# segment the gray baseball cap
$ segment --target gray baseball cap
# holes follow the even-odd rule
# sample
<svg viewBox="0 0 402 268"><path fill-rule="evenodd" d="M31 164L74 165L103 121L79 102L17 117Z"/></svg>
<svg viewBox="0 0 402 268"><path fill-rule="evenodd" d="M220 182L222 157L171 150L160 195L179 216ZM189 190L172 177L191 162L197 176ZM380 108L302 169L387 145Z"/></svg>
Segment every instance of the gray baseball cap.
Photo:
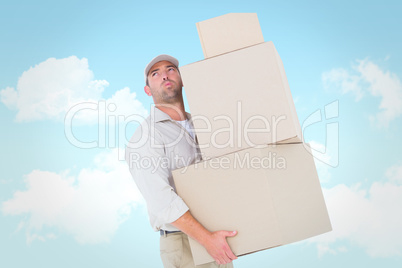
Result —
<svg viewBox="0 0 402 268"><path fill-rule="evenodd" d="M178 68L179 66L179 61L175 58L169 55L163 54L161 54L152 59L146 66L144 72L144 76L145 82L147 81L147 77L150 70L152 66L158 62L163 61L168 61L172 63Z"/></svg>

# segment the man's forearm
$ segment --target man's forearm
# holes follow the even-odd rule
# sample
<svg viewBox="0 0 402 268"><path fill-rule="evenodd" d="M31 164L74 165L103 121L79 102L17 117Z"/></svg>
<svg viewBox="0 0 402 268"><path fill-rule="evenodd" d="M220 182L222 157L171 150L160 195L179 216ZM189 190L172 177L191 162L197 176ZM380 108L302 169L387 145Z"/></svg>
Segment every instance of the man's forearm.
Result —
<svg viewBox="0 0 402 268"><path fill-rule="evenodd" d="M208 236L209 236L213 233L210 232L199 223L192 215L188 210L187 212L174 222L171 224L173 225L188 235L202 244L204 244L204 243Z"/></svg>
<svg viewBox="0 0 402 268"><path fill-rule="evenodd" d="M208 252L215 260L218 264L222 264L229 263L233 260L238 258L233 254L226 240L226 237L234 236L238 233L235 230L234 232L224 231L210 232L203 226L193 217L189 211L188 211L178 219L171 224L185 233L189 236L197 241L206 248Z"/></svg>

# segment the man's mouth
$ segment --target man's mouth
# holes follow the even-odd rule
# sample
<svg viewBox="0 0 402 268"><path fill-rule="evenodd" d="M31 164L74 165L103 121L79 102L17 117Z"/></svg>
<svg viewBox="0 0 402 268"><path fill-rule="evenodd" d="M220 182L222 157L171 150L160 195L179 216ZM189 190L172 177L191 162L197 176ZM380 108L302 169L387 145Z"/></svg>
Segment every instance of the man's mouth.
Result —
<svg viewBox="0 0 402 268"><path fill-rule="evenodd" d="M168 86L172 85L172 82L168 80L166 81L164 81L163 84L164 86Z"/></svg>

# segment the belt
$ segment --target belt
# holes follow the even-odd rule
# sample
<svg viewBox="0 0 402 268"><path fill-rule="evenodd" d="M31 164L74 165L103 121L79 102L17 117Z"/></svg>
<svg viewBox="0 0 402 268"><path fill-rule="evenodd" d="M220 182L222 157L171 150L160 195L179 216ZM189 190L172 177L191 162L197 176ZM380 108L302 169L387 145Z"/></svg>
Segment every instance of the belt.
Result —
<svg viewBox="0 0 402 268"><path fill-rule="evenodd" d="M165 237L169 234L181 232L182 231L168 231L160 229L160 234L161 236L165 236Z"/></svg>

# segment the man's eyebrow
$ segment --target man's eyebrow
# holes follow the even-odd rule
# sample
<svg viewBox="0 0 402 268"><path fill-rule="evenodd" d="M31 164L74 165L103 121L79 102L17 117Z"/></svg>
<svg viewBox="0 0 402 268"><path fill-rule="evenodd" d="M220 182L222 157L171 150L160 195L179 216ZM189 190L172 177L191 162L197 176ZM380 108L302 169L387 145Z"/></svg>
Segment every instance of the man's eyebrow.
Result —
<svg viewBox="0 0 402 268"><path fill-rule="evenodd" d="M157 69L153 69L149 71L149 74L151 74L155 72L160 70L160 68L155 68ZM177 71L177 67L173 64L169 65L167 65L166 68L174 67Z"/></svg>
<svg viewBox="0 0 402 268"><path fill-rule="evenodd" d="M156 71L159 71L159 68L155 69L154 69L149 72L150 74Z"/></svg>

